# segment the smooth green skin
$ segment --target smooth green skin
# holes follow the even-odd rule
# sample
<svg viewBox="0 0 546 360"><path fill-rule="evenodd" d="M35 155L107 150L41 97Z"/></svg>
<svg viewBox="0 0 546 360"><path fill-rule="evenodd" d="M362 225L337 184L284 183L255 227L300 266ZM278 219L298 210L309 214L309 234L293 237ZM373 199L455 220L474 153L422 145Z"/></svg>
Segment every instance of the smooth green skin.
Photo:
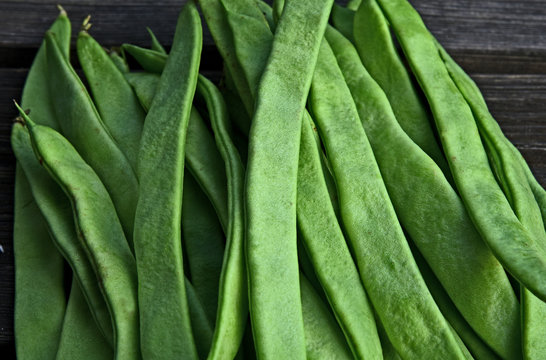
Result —
<svg viewBox="0 0 546 360"><path fill-rule="evenodd" d="M146 51L149 50L135 45L129 44L122 44L121 49L123 53L129 53L142 67L146 71L158 74L161 74L163 70L163 67L157 65L165 59L165 54L158 51Z"/></svg>
<svg viewBox="0 0 546 360"><path fill-rule="evenodd" d="M218 301L218 291L224 254L225 242L224 234L214 209L192 174L186 172L184 176L182 212L182 228L183 250L188 261L189 274L196 293L203 304L209 322L215 324Z"/></svg>
<svg viewBox="0 0 546 360"><path fill-rule="evenodd" d="M227 231L228 218L227 199L227 182L223 160L206 125L198 112L195 110L191 112L191 118L188 127L185 153L187 165L194 176L211 201L218 215L224 231ZM155 74L145 73L132 73L127 75L128 79L145 109L150 106L153 101L159 80L159 76Z"/></svg>
<svg viewBox="0 0 546 360"><path fill-rule="evenodd" d="M78 36L77 45L78 57L91 91L93 99L104 125L123 153L132 166L133 170L136 170L137 158L140 140L145 114L134 92L122 73L99 43L92 38L86 31L81 31Z"/></svg>
<svg viewBox="0 0 546 360"><path fill-rule="evenodd" d="M273 0L272 8L273 12L272 11L273 17L273 19L275 23L278 23L282 15L284 9L285 1L286 0Z"/></svg>
<svg viewBox="0 0 546 360"><path fill-rule="evenodd" d="M492 349L487 346L466 321L458 310L425 260L418 250L410 243L415 260L419 267L421 273L435 301L448 322L460 337L468 349L477 360L488 359L493 360L499 358Z"/></svg>
<svg viewBox="0 0 546 360"><path fill-rule="evenodd" d="M111 60L118 69L120 71L124 74L129 73L129 67L125 59L119 55L116 51L111 50L109 54Z"/></svg>
<svg viewBox="0 0 546 360"><path fill-rule="evenodd" d="M282 17L277 26L269 57L258 87L255 110L250 131L247 175L245 192L247 237L246 252L249 283L249 305L254 338L258 357L265 359L277 359L281 358L302 359L306 358L297 261L296 200L297 174L302 117L309 88L320 45L333 0L310 2L288 1L285 6Z"/></svg>
<svg viewBox="0 0 546 360"><path fill-rule="evenodd" d="M31 191L22 170L18 165L16 174L14 226L15 280L15 308L14 312L15 342L17 358L22 359L54 359L62 326L66 302L63 285L63 260L57 249L53 245L48 233L46 223L32 197Z"/></svg>
<svg viewBox="0 0 546 360"><path fill-rule="evenodd" d="M65 138L53 129L33 123L24 112L20 109L31 137L33 147L40 162L68 196L71 202L78 236L85 247L89 259L95 270L112 319L114 334L114 351L116 360L140 358L136 275L135 262L116 214L112 201L98 176Z"/></svg>
<svg viewBox="0 0 546 360"><path fill-rule="evenodd" d="M272 33L274 33L276 26L276 24L273 18L273 11L269 4L262 0L256 0L258 7L263 14L267 22Z"/></svg>
<svg viewBox="0 0 546 360"><path fill-rule="evenodd" d="M57 360L70 360L75 359L88 360L96 360L113 359L113 350L100 331L94 319L78 282L73 277L70 294L64 318L62 333L59 342L56 357Z"/></svg>
<svg viewBox="0 0 546 360"><path fill-rule="evenodd" d="M340 228L328 194L322 171L319 152L317 148L310 123L306 120L302 128L298 174L297 205L298 223L303 243L332 308L350 346L355 358L368 359L382 359L381 346L377 332L373 311L359 276L358 270L352 258L343 234Z"/></svg>
<svg viewBox="0 0 546 360"><path fill-rule="evenodd" d="M382 179L370 145L360 121L358 113L335 57L327 42L323 41L310 92L310 103L331 164L338 189L341 214L349 242L354 251L361 278L370 299L391 341L399 354L404 358L423 359L427 358L460 359L464 357L447 323L434 302L418 270Z"/></svg>
<svg viewBox="0 0 546 360"><path fill-rule="evenodd" d="M188 301L188 306L192 329L195 339L196 347L199 359L206 359L211 345L213 333L213 326L214 322L210 320L206 313L205 309L196 291L190 281L186 277L185 280L186 293Z"/></svg>
<svg viewBox="0 0 546 360"><path fill-rule="evenodd" d="M475 331L494 349L505 358L517 358L520 343L519 304L503 268L483 242L465 208L463 203L438 166L407 134L398 123L388 98L363 65L354 46L333 28L327 28L326 37L333 49L367 135L398 218L425 258L459 310Z"/></svg>
<svg viewBox="0 0 546 360"><path fill-rule="evenodd" d="M66 301L64 296L63 277L64 271L62 257L52 243L44 220L33 198L30 188L20 164L17 164L15 174L14 222L13 239L15 267L15 290L14 313L15 347L18 359L54 359L63 319ZM38 122L55 128L57 124L49 98L46 71L45 45L42 43L29 71L22 93L22 104L25 109L30 109ZM68 58L70 43L71 25L65 11L62 10L50 29L58 34L58 39L64 55Z"/></svg>
<svg viewBox="0 0 546 360"><path fill-rule="evenodd" d="M388 22L387 22L375 0L364 0L354 16L353 29L355 44L363 64L377 83L383 90L391 104L395 116L401 127L418 146L435 161L449 181L453 183L448 164L432 129L432 120L426 103L419 92L418 85L414 83L393 42Z"/></svg>
<svg viewBox="0 0 546 360"><path fill-rule="evenodd" d="M158 40L154 33L153 32L149 27L146 27L151 39L151 50L152 50L165 54L167 54L166 50L164 48Z"/></svg>
<svg viewBox="0 0 546 360"><path fill-rule="evenodd" d="M202 45L202 31L198 11L191 0L181 10L174 35L173 46L160 80L154 100L145 121L139 154L138 175L140 182L139 197L135 219L134 241L138 275L142 354L144 359L168 359L182 357L195 360L198 356L192 333L184 282L182 249L180 244L183 175L186 134L196 85Z"/></svg>
<svg viewBox="0 0 546 360"><path fill-rule="evenodd" d="M354 24L354 11L342 6L335 4L332 10L332 22L334 26L342 35L353 43L355 43L354 38L353 32Z"/></svg>
<svg viewBox="0 0 546 360"><path fill-rule="evenodd" d="M69 200L55 181L39 163L34 153L28 132L22 124L16 123L13 127L11 141L15 155L28 180L35 201L43 216L54 244L69 264L73 270L74 277L78 279L94 317L101 331L111 344L113 344L113 333L110 315L97 281L95 271L87 257L84 246L77 237L71 205ZM55 263L55 256L51 254L51 259Z"/></svg>
<svg viewBox="0 0 546 360"><path fill-rule="evenodd" d="M245 265L244 242L245 223L244 212L244 168L236 147L231 139L230 126L226 105L217 86L201 75L198 80L197 93L205 100L214 134L217 147L224 161L227 180L228 206L229 220L226 233L226 249L222 269L218 302L219 303L213 340L208 359L232 359L236 356L242 340L248 315L247 278Z"/></svg>
<svg viewBox="0 0 546 360"><path fill-rule="evenodd" d="M234 83L241 99L253 99L252 93L241 66L236 56L233 40L233 34L226 15L226 11L222 2L217 0L198 0L198 2L210 32L214 40L215 44L230 72L233 76ZM251 116L254 111L254 102L244 101L246 112Z"/></svg>
<svg viewBox="0 0 546 360"><path fill-rule="evenodd" d="M47 32L46 37L47 71L49 89L54 96L52 100L56 116L59 121L60 129L63 134L73 145L85 161L92 167L106 187L116 208L117 213L129 242L132 240L134 216L138 192L138 183L133 169L125 156L107 130L82 82L60 50L52 33Z"/></svg>
<svg viewBox="0 0 546 360"><path fill-rule="evenodd" d="M361 4L363 0L351 0L346 4L347 9L355 11L358 9Z"/></svg>
<svg viewBox="0 0 546 360"><path fill-rule="evenodd" d="M472 111L481 135L493 169L516 215L520 221L534 236L544 252L546 250L546 234L541 212L520 161L501 129L488 110L485 101L476 85L453 60L438 43L438 48L441 56L451 77L469 105ZM525 288L521 287L523 356L527 359L537 358L546 354L546 324L544 320L546 316L546 303L536 297Z"/></svg>
<svg viewBox="0 0 546 360"><path fill-rule="evenodd" d="M301 297L305 335L307 359L311 360L334 359L354 359L341 330L326 305L303 274L300 274L300 281ZM378 359L383 359L380 355Z"/></svg>
<svg viewBox="0 0 546 360"><path fill-rule="evenodd" d="M530 232L526 229L513 212L508 201L496 181L489 164L472 112L456 86L451 79L439 54L434 41L418 14L405 0L380 0L379 3L396 34L410 65L430 104L444 149L458 190L472 219L483 238L498 259L509 272L539 298L546 301L546 252Z"/></svg>

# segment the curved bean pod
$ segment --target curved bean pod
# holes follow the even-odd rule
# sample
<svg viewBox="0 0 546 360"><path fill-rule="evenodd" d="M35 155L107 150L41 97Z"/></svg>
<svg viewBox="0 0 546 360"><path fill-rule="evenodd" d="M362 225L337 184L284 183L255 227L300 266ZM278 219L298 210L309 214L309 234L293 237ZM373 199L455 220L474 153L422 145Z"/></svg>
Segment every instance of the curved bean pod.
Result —
<svg viewBox="0 0 546 360"><path fill-rule="evenodd" d="M30 137L27 130L20 124L15 124L12 130L12 142L17 160L24 170L36 203L46 221L52 239L58 250L62 254L73 270L74 278L78 279L80 285L89 304L91 312L101 331L112 346L113 343L113 335L110 315L97 281L95 272L86 254L85 249L78 239L74 223L74 218L69 200L55 181L39 163L33 151Z"/></svg>
<svg viewBox="0 0 546 360"><path fill-rule="evenodd" d="M140 105L138 100L124 76L98 42L93 39L84 29L78 34L77 47L78 58L88 82L96 106L104 125L128 160L135 171L140 140L145 114Z"/></svg>
<svg viewBox="0 0 546 360"><path fill-rule="evenodd" d="M224 161L227 181L229 223L228 221L226 247L220 281L219 302L216 323L212 345L208 359L233 359L237 353L244 333L248 312L248 305L245 262L244 257L244 202L243 198L244 190L244 168L236 148L231 139L229 132L229 121L226 106L220 93L214 84L204 77L200 75L197 87L198 94L205 100L218 149Z"/></svg>
<svg viewBox="0 0 546 360"><path fill-rule="evenodd" d="M464 356L445 319L434 302L416 265L390 200L371 148L359 118L357 110L334 55L325 39L322 45L310 92L310 103L331 163L339 194L339 201L342 219L356 258L362 281L377 314L397 352L403 357L414 358L425 358L462 359Z"/></svg>
<svg viewBox="0 0 546 360"><path fill-rule="evenodd" d="M33 147L39 160L67 195L71 203L79 239L83 243L90 261L97 274L101 288L110 312L114 333L114 348L115 358L120 360L129 359L133 360L140 356L137 295L137 284L135 262L119 222L112 202L104 186L93 170L80 156L68 141L53 129L33 123L27 115L19 108L30 134Z"/></svg>
<svg viewBox="0 0 546 360"><path fill-rule="evenodd" d="M183 356L188 359L194 359L198 357L192 332L184 283L180 220L181 216L183 173L186 132L190 116L191 106L196 86L202 43L202 30L198 12L193 1L188 1L179 14L172 47L152 104L145 121L139 154L138 177L140 182L139 197L135 219L134 241L138 275L142 354L145 359L169 359Z"/></svg>
<svg viewBox="0 0 546 360"><path fill-rule="evenodd" d="M386 95L362 64L354 46L333 28L328 28L326 36L335 53L338 63L356 106L362 124L369 140L393 205L403 227L407 231L462 314L477 333L497 352L508 358L514 358L519 352L520 332L518 303L503 268L483 242L461 200L436 163L406 134L397 121L392 107Z"/></svg>
<svg viewBox="0 0 546 360"><path fill-rule="evenodd" d="M471 110L451 78L439 54L434 41L415 9L406 0L379 0L379 4L397 36L412 69L428 99L455 182L471 218L485 241L502 264L509 272L540 299L546 302L546 252L529 231L524 227L515 214L493 175ZM489 210L496 209L495 213Z"/></svg>
<svg viewBox="0 0 546 360"><path fill-rule="evenodd" d="M56 116L63 134L73 145L85 161L92 167L106 187L111 197L128 240L132 241L134 217L138 192L138 183L132 167L105 127L85 87L67 60L63 55L52 33L47 33L46 38L46 44L48 84L50 91L56 95L51 99L53 104Z"/></svg>
<svg viewBox="0 0 546 360"><path fill-rule="evenodd" d="M152 73L161 74L163 70L166 61L167 55L163 53L153 50L146 49L135 45L129 44L122 44L121 49L122 53L126 52L130 54L142 67L145 70Z"/></svg>
<svg viewBox="0 0 546 360"><path fill-rule="evenodd" d="M151 39L151 50L153 50L163 54L167 54L166 50L164 48L158 40L154 33L153 32L149 27L146 27Z"/></svg>

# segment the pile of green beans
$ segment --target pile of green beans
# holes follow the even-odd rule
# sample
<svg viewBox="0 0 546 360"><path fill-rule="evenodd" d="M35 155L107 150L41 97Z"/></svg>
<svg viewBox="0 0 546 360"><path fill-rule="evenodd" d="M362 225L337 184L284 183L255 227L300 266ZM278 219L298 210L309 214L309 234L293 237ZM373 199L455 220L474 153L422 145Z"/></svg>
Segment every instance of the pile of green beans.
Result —
<svg viewBox="0 0 546 360"><path fill-rule="evenodd" d="M91 35L90 17L86 18L77 37L76 52L84 78L73 68L70 56L71 25L63 8L46 34L27 77L10 139L17 160L14 219L16 290L14 322L17 356L21 359L227 359L546 359L546 192L488 110L478 87L432 36L407 0L352 0L344 8L329 1L274 0L273 6L258 0L188 0L180 12L169 53L150 30L150 48L127 44L106 51ZM203 34L202 15L224 62L223 74L216 84L199 73Z"/></svg>

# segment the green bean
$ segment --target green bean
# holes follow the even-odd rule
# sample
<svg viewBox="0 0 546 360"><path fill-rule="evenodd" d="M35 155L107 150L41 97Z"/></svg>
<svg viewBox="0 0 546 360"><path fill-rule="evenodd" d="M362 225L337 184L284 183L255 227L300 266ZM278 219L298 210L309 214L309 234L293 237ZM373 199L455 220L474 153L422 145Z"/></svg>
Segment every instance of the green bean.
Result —
<svg viewBox="0 0 546 360"><path fill-rule="evenodd" d="M137 157L141 133L145 115L131 87L124 76L101 46L85 30L81 30L78 36L77 45L78 58L88 82L96 106L104 125L130 163L133 169L136 170Z"/></svg>
<svg viewBox="0 0 546 360"><path fill-rule="evenodd" d="M445 157L436 139L431 126L432 120L426 102L420 95L418 85L414 83L401 58L392 39L388 22L387 22L375 0L363 0L354 17L354 36L355 44L363 64L377 83L382 88L391 104L392 110L401 127L420 148L434 160L449 181L453 182Z"/></svg>
<svg viewBox="0 0 546 360"><path fill-rule="evenodd" d="M175 358L182 356L189 359L198 358L192 333L183 276L183 259L180 241L181 235L180 221L181 217L184 156L186 132L190 116L191 105L196 86L202 43L202 30L198 12L192 0L183 7L178 19L172 49L163 72L151 107L145 121L139 154L138 173L140 182L139 197L135 219L135 234L134 241L138 275L142 355L147 359Z"/></svg>
<svg viewBox="0 0 546 360"><path fill-rule="evenodd" d="M329 197L321 167L318 149L314 140L310 122L304 118L304 123L302 128L298 174L297 203L298 224L301 232L303 242L338 321L356 358L381 358L381 347L377 333L373 312L365 291L360 280L358 272L338 223Z"/></svg>
<svg viewBox="0 0 546 360"><path fill-rule="evenodd" d="M112 202L104 186L94 171L80 156L68 141L53 129L33 123L20 107L19 109L31 136L32 145L40 162L69 197L72 206L78 236L86 248L89 260L95 270L112 318L115 345L114 350L116 359L134 359L140 357L138 337L137 285L135 263L117 216Z"/></svg>
<svg viewBox="0 0 546 360"><path fill-rule="evenodd" d="M306 349L307 359L311 360L328 359L354 359L341 330L326 305L322 301L320 297L315 291L312 286L302 273L300 279L301 296L306 342ZM377 358L382 359L379 353Z"/></svg>
<svg viewBox="0 0 546 360"><path fill-rule="evenodd" d="M246 200L247 252L247 267L249 274L249 305L258 358L305 358L305 343L297 265L296 202L297 171L302 118L307 94L321 41L333 1L325 0L313 2L289 1L284 8L282 17L277 26L269 57L258 87L250 135L245 195Z"/></svg>
<svg viewBox="0 0 546 360"><path fill-rule="evenodd" d="M201 189L191 173L185 172L184 177L182 211L182 235L184 250L187 256L190 277L196 293L202 303L209 321L214 324L216 317L218 301L218 290L223 259L224 255L225 239L223 231L213 207L207 197Z"/></svg>
<svg viewBox="0 0 546 360"><path fill-rule="evenodd" d="M130 70L128 65L125 59L119 55L117 51L110 50L109 55L111 60L118 69L120 71L124 74L128 74Z"/></svg>
<svg viewBox="0 0 546 360"><path fill-rule="evenodd" d="M50 91L56 95L52 99L54 110L63 134L73 145L82 157L96 172L108 191L111 197L128 240L132 240L134 217L138 191L138 183L132 167L105 127L82 82L61 52L57 43L51 32L46 37L46 44L48 83Z"/></svg>
<svg viewBox="0 0 546 360"><path fill-rule="evenodd" d="M332 22L334 26L342 35L353 43L355 42L354 39L353 29L354 27L354 11L342 6L335 4L332 10Z"/></svg>
<svg viewBox="0 0 546 360"><path fill-rule="evenodd" d="M201 9L217 48L225 62L231 73L238 92L243 100L252 98L252 94L240 64L235 55L235 50L233 42L233 35L228 23L224 6L219 0L198 0ZM250 116L254 110L254 104L247 101L244 103L246 111Z"/></svg>
<svg viewBox="0 0 546 360"><path fill-rule="evenodd" d="M34 153L28 131L20 124L15 124L12 130L12 143L14 152L19 163L27 176L32 194L45 220L54 244L73 269L74 277L78 279L93 315L97 322L99 328L111 345L113 344L113 335L110 315L96 279L96 274L87 257L84 247L80 242L77 237L70 201L56 182L38 162ZM51 254L53 262L56 257Z"/></svg>
<svg viewBox="0 0 546 360"><path fill-rule="evenodd" d="M310 103L331 163L338 190L341 214L350 243L354 251L363 284L393 345L402 357L415 358L446 358L460 359L464 357L447 323L434 302L418 270L392 205L351 95L328 42L323 41L310 91Z"/></svg>
<svg viewBox="0 0 546 360"><path fill-rule="evenodd" d="M15 307L14 312L15 346L18 359L54 359L61 330L66 301L64 296L63 279L63 261L57 249L53 246L47 230L47 226L36 204L33 200L29 186L22 170L18 166L16 174L14 228L15 280Z"/></svg>
<svg viewBox="0 0 546 360"><path fill-rule="evenodd" d="M159 82L160 76L154 73L142 72L133 72L125 74L126 81L130 84L134 91L136 96L145 112L148 112L151 106Z"/></svg>
<svg viewBox="0 0 546 360"><path fill-rule="evenodd" d="M513 358L519 353L520 332L518 303L503 268L483 242L461 200L435 162L406 134L397 121L392 107L386 95L363 66L353 45L333 28L327 28L326 37L334 50L337 60L355 103L361 121L369 140L393 205L403 227L409 234L464 317L476 332L496 351L504 357Z"/></svg>
<svg viewBox="0 0 546 360"><path fill-rule="evenodd" d="M493 360L499 357L489 348L470 326L457 309L447 293L419 251L410 242L410 246L412 250L413 255L423 277L435 301L448 322L460 337L475 358L479 360L484 359L489 359Z"/></svg>
<svg viewBox="0 0 546 360"><path fill-rule="evenodd" d="M162 52L146 49L135 45L129 44L122 44L121 49L123 53L127 52L141 65L143 69L147 71L152 73L161 74L166 60L166 54L160 53Z"/></svg>
<svg viewBox="0 0 546 360"><path fill-rule="evenodd" d="M17 163L15 173L15 189L13 243L15 268L15 289L14 312L15 347L18 359L54 359L58 340L60 335L66 302L63 287L63 260L57 249L53 246L44 220L34 200L21 164ZM42 42L30 69L22 92L22 103L25 109L30 109L38 122L54 127L57 123L50 101L47 83L45 46ZM71 26L65 11L60 7L60 14L49 29L58 34L58 40L64 56L68 57L69 51ZM12 144L13 150L18 148Z"/></svg>
<svg viewBox="0 0 546 360"><path fill-rule="evenodd" d="M347 9L355 11L358 9L361 4L363 0L349 0L349 1L346 6L347 8Z"/></svg>
<svg viewBox="0 0 546 360"><path fill-rule="evenodd" d="M378 0L381 7L394 30L416 77L428 99L455 182L471 218L485 241L505 268L526 287L542 300L546 300L546 253L533 236L522 224L513 212L508 201L493 176L473 115L465 100L451 79L439 54L432 37L427 30L417 12L405 0Z"/></svg>
<svg viewBox="0 0 546 360"><path fill-rule="evenodd" d="M151 38L151 49L158 52L163 54L167 54L166 50L164 48L158 40L154 33L153 32L149 27L146 27L147 30Z"/></svg>
<svg viewBox="0 0 546 360"><path fill-rule="evenodd" d="M384 328L380 322L377 322L377 327L382 347L383 359L386 360L400 360L402 359L390 341L386 333Z"/></svg>
<svg viewBox="0 0 546 360"><path fill-rule="evenodd" d="M193 286L189 280L185 277L186 296L187 294L189 314L191 319L191 324L195 339L197 352L200 359L206 359L212 342L213 330L211 321L207 315L200 299Z"/></svg>
<svg viewBox="0 0 546 360"><path fill-rule="evenodd" d="M243 200L244 186L244 168L238 153L230 137L227 110L221 94L214 84L204 77L200 75L197 87L197 91L206 103L217 146L225 164L225 171L227 175L228 209L229 219L226 233L227 237L226 247L220 280L219 303L213 340L208 359L232 359L236 355L243 337L248 311L248 306L245 261L244 260L244 204Z"/></svg>
<svg viewBox="0 0 546 360"><path fill-rule="evenodd" d="M250 118L244 109L243 101L240 99L238 94L230 90L226 89L222 89L222 94L227 106L230 118L231 118L237 127L245 137L248 137L251 122Z"/></svg>
<svg viewBox="0 0 546 360"><path fill-rule="evenodd" d="M73 278L67 307L64 319L61 337L58 346L59 347L56 356L56 360L87 359L97 359L95 360L113 359L113 354L112 349L97 327L78 282Z"/></svg>
<svg viewBox="0 0 546 360"><path fill-rule="evenodd" d="M278 23L280 18L281 18L283 10L284 10L285 1L283 0L273 0L272 8L273 10L273 19L275 23Z"/></svg>
<svg viewBox="0 0 546 360"><path fill-rule="evenodd" d="M222 158L215 145L214 140L202 119L197 110L191 112L191 118L187 130L186 157L187 165L194 176L211 201L217 213L223 228L227 229L228 216L227 212L227 182ZM159 80L159 76L155 74L143 73L132 73L127 75L127 78L134 88L136 93L142 104L146 104L145 108L151 105L154 97Z"/></svg>
<svg viewBox="0 0 546 360"><path fill-rule="evenodd" d="M469 105L473 113L492 166L502 188L516 215L522 224L535 238L546 252L546 234L541 212L519 159L498 125L488 110L484 100L476 85L452 59L441 46L437 44L441 56L444 61L450 76ZM521 286L522 313L523 357L530 359L535 358L546 351L546 324L544 320L546 316L546 303L536 297L525 288Z"/></svg>
<svg viewBox="0 0 546 360"><path fill-rule="evenodd" d="M262 0L256 0L258 7L263 14L267 22L272 33L274 33L276 26L276 24L273 18L273 11L271 7L267 3Z"/></svg>

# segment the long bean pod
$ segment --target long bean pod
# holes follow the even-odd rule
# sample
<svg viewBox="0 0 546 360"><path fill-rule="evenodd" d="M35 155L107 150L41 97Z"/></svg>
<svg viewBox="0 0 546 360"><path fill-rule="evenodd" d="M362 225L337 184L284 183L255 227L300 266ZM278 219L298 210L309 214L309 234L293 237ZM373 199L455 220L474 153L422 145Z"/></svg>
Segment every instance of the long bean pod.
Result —
<svg viewBox="0 0 546 360"><path fill-rule="evenodd" d="M139 154L138 175L140 183L139 196L135 219L135 233L134 242L138 274L142 353L144 358L157 359L183 356L189 359L198 358L192 333L183 276L183 264L180 223L182 203L182 193L185 140L196 84L202 44L202 31L198 11L191 0L184 7L179 15L172 48L151 107L146 117Z"/></svg>
<svg viewBox="0 0 546 360"><path fill-rule="evenodd" d="M33 147L39 160L67 195L71 203L79 239L83 243L90 261L97 274L101 288L110 312L114 333L114 353L116 359L134 359L140 356L136 275L135 262L109 195L98 176L64 137L51 128L36 124L19 108L21 114L30 133Z"/></svg>
<svg viewBox="0 0 546 360"><path fill-rule="evenodd" d="M434 41L417 12L404 0L378 0L380 6L392 27L413 71L429 102L448 162L458 190L473 221L484 240L504 267L517 279L540 299L546 302L546 252L533 236L522 224L514 213L492 172L471 110L451 78L439 54Z"/></svg>

